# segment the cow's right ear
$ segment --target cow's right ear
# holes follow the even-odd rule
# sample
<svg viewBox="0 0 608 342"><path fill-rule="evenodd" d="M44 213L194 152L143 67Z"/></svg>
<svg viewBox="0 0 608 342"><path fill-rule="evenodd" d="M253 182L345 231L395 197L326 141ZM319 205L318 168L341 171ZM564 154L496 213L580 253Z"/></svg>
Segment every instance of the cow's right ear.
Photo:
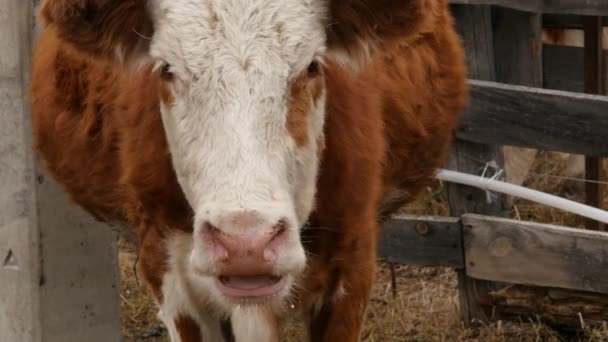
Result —
<svg viewBox="0 0 608 342"><path fill-rule="evenodd" d="M55 28L62 39L72 44L77 48L100 57L118 58L125 62L146 51L149 41L148 37L152 35L153 28L147 5L148 0L43 0L40 13L45 24Z"/></svg>

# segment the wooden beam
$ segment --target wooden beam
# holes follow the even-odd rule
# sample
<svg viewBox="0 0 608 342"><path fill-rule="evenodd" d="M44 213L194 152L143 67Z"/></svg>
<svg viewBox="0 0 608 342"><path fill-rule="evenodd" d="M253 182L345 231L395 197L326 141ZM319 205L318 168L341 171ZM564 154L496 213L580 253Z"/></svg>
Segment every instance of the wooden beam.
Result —
<svg viewBox="0 0 608 342"><path fill-rule="evenodd" d="M532 12L543 13L582 15L608 15L608 2L599 0L595 1L583 0L450 0L450 3L455 4L480 5L495 5L518 10Z"/></svg>
<svg viewBox="0 0 608 342"><path fill-rule="evenodd" d="M584 22L583 24L584 17L580 16L573 15L559 14L548 14L543 16L543 28L569 29L583 29ZM608 17L603 18L603 26L608 26Z"/></svg>
<svg viewBox="0 0 608 342"><path fill-rule="evenodd" d="M481 81L470 80L472 99L471 104L462 116L460 126L456 133L458 138L473 142L497 145L508 145L597 156L608 156L608 141L605 137L608 130L608 97L534 88Z"/></svg>
<svg viewBox="0 0 608 342"><path fill-rule="evenodd" d="M579 332L585 328L600 328L605 326L608 315L608 295L581 291L565 290L553 288L524 286L520 285L511 285L499 291L490 293L483 300L485 305L495 308L496 320L525 321L540 321L561 331Z"/></svg>
<svg viewBox="0 0 608 342"><path fill-rule="evenodd" d="M494 30L494 45L496 80L502 83L542 88L542 75L543 71L542 58L543 53L541 16L537 14L522 13L517 11L501 8L494 8L492 12L492 18Z"/></svg>
<svg viewBox="0 0 608 342"><path fill-rule="evenodd" d="M463 268L464 264L461 226L459 218L396 216L385 223L380 235L379 250L379 256L388 262L427 267L440 266L444 267Z"/></svg>
<svg viewBox="0 0 608 342"><path fill-rule="evenodd" d="M492 8L488 6L471 6L453 5L452 9L460 35L463 39L467 55L468 68L471 77L487 80L497 80L496 73L494 47L494 32L492 18ZM462 321L467 326L477 321L487 321L492 314L487 308L482 306L479 299L489 293L502 288L501 284L477 280L467 277L465 270L458 270L458 280L460 312ZM505 196L499 196L493 203L487 203L485 193L481 190L449 183L447 188L451 216L459 216L465 213L472 212L496 216L503 216L507 214ZM486 162L494 161L499 165L503 165L503 158L502 149L498 147L468 142L461 139L457 140L448 162L447 168L469 173L478 174L482 171Z"/></svg>
<svg viewBox="0 0 608 342"><path fill-rule="evenodd" d="M586 16L584 20L585 69L585 93L592 94L605 94L604 70L603 31L603 21L602 17L594 16ZM597 208L601 208L603 204L604 192L605 188L602 183L606 179L603 162L602 158L586 156L585 160L586 180L591 181L586 183L586 200L587 204ZM606 231L606 225L592 220L586 220L586 228L595 230Z"/></svg>
<svg viewBox="0 0 608 342"><path fill-rule="evenodd" d="M586 291L608 294L608 278L605 273L608 268L608 233L599 232L497 218L485 217L474 215L464 215L462 219L464 240L466 269L469 276L480 279L530 285Z"/></svg>

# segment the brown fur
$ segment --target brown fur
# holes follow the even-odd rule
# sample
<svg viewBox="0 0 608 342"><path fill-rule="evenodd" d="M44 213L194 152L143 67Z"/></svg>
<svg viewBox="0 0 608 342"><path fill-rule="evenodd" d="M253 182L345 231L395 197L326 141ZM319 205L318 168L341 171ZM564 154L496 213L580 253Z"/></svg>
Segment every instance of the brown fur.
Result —
<svg viewBox="0 0 608 342"><path fill-rule="evenodd" d="M422 33L435 31L433 15L428 15L441 6L441 0L329 0L330 16L328 26L328 42L330 47L342 49L352 56L356 56L357 62L366 61L371 53L382 45L389 49L391 44L413 38Z"/></svg>
<svg viewBox="0 0 608 342"><path fill-rule="evenodd" d="M544 31L550 43L554 44L561 45L564 43L565 37L565 31L562 29L556 29L546 28L548 29L544 29Z"/></svg>
<svg viewBox="0 0 608 342"><path fill-rule="evenodd" d="M331 1L332 16L338 23L331 28L330 41L358 54L357 43L360 39L388 45L371 59L369 64L356 74L329 60L324 67L328 109L323 144L316 210L311 217L311 228L301 232L311 258L303 282L304 290L294 302L307 305L322 297L323 303L320 312L311 313L313 341L357 341L374 279L376 242L379 225L379 213L387 215L414 196L433 179L435 170L444 163L458 115L467 102L466 75L462 48L444 0L352 0L339 2ZM158 300L163 301L161 287L167 256L162 243L168 230L192 231L192 213L176 180L169 156L159 112L159 99L170 102L160 77L148 67L132 75L110 59L90 59L91 52L105 57L116 43L133 44L128 31L123 38L116 26L139 24L142 19L129 12L122 19L105 13L98 18L84 16L74 9L88 8L109 10L111 4L140 11L140 1L86 1L46 0L42 13L50 24L43 32L35 53L31 96L37 150L49 170L76 202L101 219L127 222L138 228L140 249L140 270ZM306 121L304 109L290 113L290 131L301 144L307 142L302 135ZM91 24L109 23L105 31L94 33ZM314 89L293 97L300 99L315 98ZM307 82L305 87L294 85L294 94L315 85ZM74 49L70 43L83 47L86 54ZM189 328L179 328L181 334L188 334ZM302 100L303 109L309 101Z"/></svg>
<svg viewBox="0 0 608 342"><path fill-rule="evenodd" d="M202 334L198 325L195 321L188 317L180 316L175 322L176 326L182 342L202 342Z"/></svg>
<svg viewBox="0 0 608 342"><path fill-rule="evenodd" d="M302 146L307 144L309 139L308 132L308 115L313 105L321 96L323 88L323 80L320 75L316 75L311 78L306 71L295 80L291 86L289 107L289 111L287 117L287 128L290 134L298 146Z"/></svg>
<svg viewBox="0 0 608 342"><path fill-rule="evenodd" d="M52 24L59 29L57 33L59 37L91 53L108 57L117 57L117 48L122 49L123 57L128 57L140 51L147 40L141 38L150 36L152 31L152 24L149 19L146 7L147 0L43 0L41 7L41 15L47 26Z"/></svg>
<svg viewBox="0 0 608 342"><path fill-rule="evenodd" d="M174 104L174 99L175 101L173 94L167 81L161 79L159 83L159 95L160 99L165 105L170 106Z"/></svg>

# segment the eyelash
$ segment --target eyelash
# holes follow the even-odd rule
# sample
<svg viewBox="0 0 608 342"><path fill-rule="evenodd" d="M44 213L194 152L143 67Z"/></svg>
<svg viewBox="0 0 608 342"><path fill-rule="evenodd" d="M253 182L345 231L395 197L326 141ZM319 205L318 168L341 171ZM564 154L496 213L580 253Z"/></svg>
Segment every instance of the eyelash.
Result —
<svg viewBox="0 0 608 342"><path fill-rule="evenodd" d="M173 73L171 70L171 65L167 63L163 63L161 66L160 71L160 76L163 80L168 81L172 81L173 79Z"/></svg>
<svg viewBox="0 0 608 342"><path fill-rule="evenodd" d="M314 77L318 75L320 72L321 67L319 61L315 59L309 65L307 69L308 74L310 77Z"/></svg>

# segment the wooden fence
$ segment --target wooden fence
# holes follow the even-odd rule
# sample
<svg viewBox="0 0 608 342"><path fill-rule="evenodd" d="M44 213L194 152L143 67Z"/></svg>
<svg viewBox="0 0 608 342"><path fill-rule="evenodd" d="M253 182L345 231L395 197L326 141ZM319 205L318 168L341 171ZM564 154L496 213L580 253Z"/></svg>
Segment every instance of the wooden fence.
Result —
<svg viewBox="0 0 608 342"><path fill-rule="evenodd" d="M608 157L608 97L583 93L604 94L605 63L600 32L606 21L602 16L608 16L608 1L566 0L451 0L453 13L467 50L473 98L456 133L457 142L446 168L479 175L488 161L502 162L502 146L506 145L587 155L587 176L600 178L604 172L600 157ZM461 315L465 323L531 317L539 317L549 324L578 328L582 323L597 324L608 321L608 233L504 219L510 213L503 195L489 204L483 191L463 186L447 184L451 218L396 217L385 225L379 248L381 256L391 262L424 266L443 266L455 268L458 272ZM542 33L543 28L579 28L585 30L585 48L549 45L543 46ZM596 185L586 188L592 205L600 204L602 189Z"/></svg>

